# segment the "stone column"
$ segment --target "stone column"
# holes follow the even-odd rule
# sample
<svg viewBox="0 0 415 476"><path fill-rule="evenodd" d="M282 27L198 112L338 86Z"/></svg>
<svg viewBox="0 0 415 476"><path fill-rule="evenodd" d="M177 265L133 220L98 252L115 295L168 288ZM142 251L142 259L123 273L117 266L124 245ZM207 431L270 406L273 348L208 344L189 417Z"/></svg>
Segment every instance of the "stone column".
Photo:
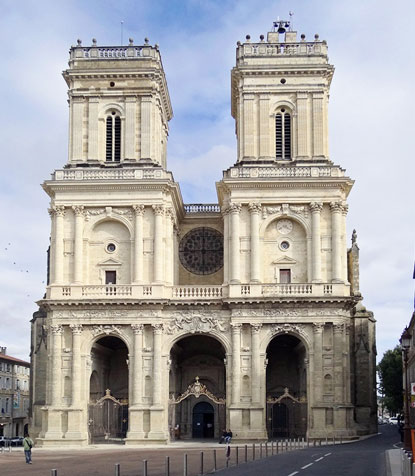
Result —
<svg viewBox="0 0 415 476"><path fill-rule="evenodd" d="M345 202L342 205L342 221L341 219L342 224L341 229L342 229L341 234L341 263L342 279L346 284L348 281L348 273L347 250L347 238L346 234L347 230L346 225L346 219L348 211L348 206Z"/></svg>
<svg viewBox="0 0 415 476"><path fill-rule="evenodd" d="M163 324L152 324L153 330L153 406L161 406L161 392L163 375L162 374L162 344Z"/></svg>
<svg viewBox="0 0 415 476"><path fill-rule="evenodd" d="M98 160L99 156L98 143L98 127L99 121L98 117L99 97L89 97L88 102L88 160Z"/></svg>
<svg viewBox="0 0 415 476"><path fill-rule="evenodd" d="M261 205L257 203L250 203L248 208L250 212L250 224L251 242L250 265L250 282L257 283L261 281L260 276L260 246L259 231L260 221Z"/></svg>
<svg viewBox="0 0 415 476"><path fill-rule="evenodd" d="M71 159L77 161L83 161L83 125L84 103L84 97L73 97L71 103L72 101L72 119L71 130L72 134L71 139L71 149L72 153L71 155Z"/></svg>
<svg viewBox="0 0 415 476"><path fill-rule="evenodd" d="M331 202L330 205L331 212L332 232L332 250L331 254L332 260L332 282L342 282L342 276L341 261L342 257L341 244L341 228L342 210L342 206L341 202Z"/></svg>
<svg viewBox="0 0 415 476"><path fill-rule="evenodd" d="M135 146L136 136L135 132L136 126L136 102L137 100L135 96L130 96L125 98L125 148L124 157L127 159L136 159L135 152Z"/></svg>
<svg viewBox="0 0 415 476"><path fill-rule="evenodd" d="M323 387L323 378L322 371L323 367L322 352L323 336L324 324L320 323L313 323L314 337L314 383L313 381L314 389L314 403L318 405L322 403Z"/></svg>
<svg viewBox="0 0 415 476"><path fill-rule="evenodd" d="M224 284L228 284L230 271L229 264L229 238L230 240L229 233L229 208L222 208L222 214L224 225L224 250L223 254L224 258Z"/></svg>
<svg viewBox="0 0 415 476"><path fill-rule="evenodd" d="M173 284L174 280L174 251L173 246L174 230L175 216L174 211L171 207L166 210L166 228L165 233L166 239L165 250L166 248L165 265L165 280L167 284Z"/></svg>
<svg viewBox="0 0 415 476"><path fill-rule="evenodd" d="M269 99L269 95L260 95L259 100L259 159L270 159L271 157L270 144L271 146L270 133L270 128L269 124L270 120Z"/></svg>
<svg viewBox="0 0 415 476"><path fill-rule="evenodd" d="M297 94L297 138L298 145L297 147L298 157L309 157L308 142L308 131L307 108L308 96L307 92L300 92L300 90Z"/></svg>
<svg viewBox="0 0 415 476"><path fill-rule="evenodd" d="M351 380L350 357L349 353L350 347L350 326L346 324L345 327L344 338L343 361L343 374L345 389L344 395L344 399L346 404L351 404Z"/></svg>
<svg viewBox="0 0 415 476"><path fill-rule="evenodd" d="M132 379L133 383L132 390L132 402L133 406L142 405L143 389L143 379L142 358L143 336L144 324L132 324L131 327L134 333L134 355L132 368L133 372Z"/></svg>
<svg viewBox="0 0 415 476"><path fill-rule="evenodd" d="M324 92L316 92L312 94L313 116L313 157L325 157L324 148L324 119L323 108Z"/></svg>
<svg viewBox="0 0 415 476"><path fill-rule="evenodd" d="M312 217L312 282L321 282L321 238L320 221L323 204L318 202L312 202L310 206Z"/></svg>
<svg viewBox="0 0 415 476"><path fill-rule="evenodd" d="M231 224L230 243L230 256L231 260L230 273L230 283L240 283L240 239L239 220L239 216L241 209L241 204L231 204L229 208Z"/></svg>
<svg viewBox="0 0 415 476"><path fill-rule="evenodd" d="M72 364L71 387L71 395L72 397L71 406L78 408L81 404L81 360L81 345L82 325L78 324L70 324L70 328L72 329Z"/></svg>
<svg viewBox="0 0 415 476"><path fill-rule="evenodd" d="M63 327L60 325L51 325L50 328L52 339L51 371L50 388L50 403L53 408L60 407L62 406L62 341Z"/></svg>
<svg viewBox="0 0 415 476"><path fill-rule="evenodd" d="M135 216L134 229L134 264L133 283L141 283L143 280L143 269L144 265L143 260L143 225L144 205L133 205L134 212Z"/></svg>
<svg viewBox="0 0 415 476"><path fill-rule="evenodd" d="M65 436L65 440L87 440L86 422L86 418L83 418L82 401L82 392L81 352L81 347L82 325L78 324L69 324L72 331L72 364L71 387L71 406L68 412L68 428Z"/></svg>
<svg viewBox="0 0 415 476"><path fill-rule="evenodd" d="M240 405L240 383L241 375L240 360L241 338L241 332L242 324L232 324L232 393L232 397L231 401L232 405Z"/></svg>
<svg viewBox="0 0 415 476"><path fill-rule="evenodd" d="M141 128L141 159L152 159L151 152L151 146L152 124L151 116L152 108L152 96L142 96L141 99Z"/></svg>
<svg viewBox="0 0 415 476"><path fill-rule="evenodd" d="M64 244L63 240L64 236L64 224L65 206L56 206L52 208L55 215L55 228L54 233L55 237L54 264L54 284L63 284L64 268Z"/></svg>
<svg viewBox="0 0 415 476"><path fill-rule="evenodd" d="M343 350L344 352L343 342L344 324L334 324L333 328L334 334L334 399L335 403L344 403L345 397L345 389L343 375Z"/></svg>
<svg viewBox="0 0 415 476"><path fill-rule="evenodd" d="M254 94L244 95L244 129L243 134L244 140L244 144L243 159L255 159L255 143L256 127L256 123L254 115L254 102L255 98Z"/></svg>
<svg viewBox="0 0 415 476"><path fill-rule="evenodd" d="M154 236L153 259L154 268L153 273L153 281L156 283L162 283L164 280L163 271L164 261L163 238L163 231L164 205L153 205L154 215Z"/></svg>
<svg viewBox="0 0 415 476"><path fill-rule="evenodd" d="M251 375L252 401L253 404L260 404L261 400L261 386L260 381L261 377L260 364L260 341L259 337L262 324L251 324L251 346L252 350L251 365L251 369L252 377Z"/></svg>
<svg viewBox="0 0 415 476"><path fill-rule="evenodd" d="M73 206L72 209L74 210L75 218L75 229L74 252L74 278L73 282L76 284L81 284L83 281L83 245L84 211L84 206Z"/></svg>

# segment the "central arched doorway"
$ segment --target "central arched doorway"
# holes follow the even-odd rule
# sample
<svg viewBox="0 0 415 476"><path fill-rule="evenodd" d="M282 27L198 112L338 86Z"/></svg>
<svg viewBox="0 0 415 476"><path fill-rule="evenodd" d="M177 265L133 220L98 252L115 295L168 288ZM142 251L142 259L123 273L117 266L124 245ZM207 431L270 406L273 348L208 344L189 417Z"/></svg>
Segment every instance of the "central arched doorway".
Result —
<svg viewBox="0 0 415 476"><path fill-rule="evenodd" d="M290 438L305 437L307 430L307 382L306 349L303 342L294 335L282 334L273 338L267 348L267 356L268 362L266 374L267 420L267 429L269 438Z"/></svg>
<svg viewBox="0 0 415 476"><path fill-rule="evenodd" d="M220 342L211 336L199 335L192 335L181 339L174 344L170 353L171 367L169 379L170 406L169 411L169 424L171 437L177 439L188 439L195 438L199 439L218 438L221 432L226 426L225 397L226 393L225 350Z"/></svg>
<svg viewBox="0 0 415 476"><path fill-rule="evenodd" d="M95 342L91 350L91 370L89 386L89 434L91 443L123 443L128 428L128 350L126 345L120 338L113 336L105 336Z"/></svg>
<svg viewBox="0 0 415 476"><path fill-rule="evenodd" d="M214 438L214 409L211 403L205 402L198 402L193 408L192 431L192 438Z"/></svg>

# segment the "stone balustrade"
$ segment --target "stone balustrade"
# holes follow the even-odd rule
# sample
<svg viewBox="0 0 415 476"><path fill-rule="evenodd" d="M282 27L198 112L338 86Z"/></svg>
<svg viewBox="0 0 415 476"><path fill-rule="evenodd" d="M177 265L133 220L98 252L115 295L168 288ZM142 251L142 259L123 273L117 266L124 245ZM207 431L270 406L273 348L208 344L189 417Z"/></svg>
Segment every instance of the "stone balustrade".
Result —
<svg viewBox="0 0 415 476"><path fill-rule="evenodd" d="M266 178L303 177L310 177L314 178L327 177L344 177L344 172L340 167L316 166L304 166L298 167L282 166L280 167L233 167L226 171L224 173L225 178Z"/></svg>
<svg viewBox="0 0 415 476"><path fill-rule="evenodd" d="M78 40L78 45L71 48L70 53L70 60L75 60L79 59L88 60L100 60L129 59L152 58L160 59L158 48L150 45L140 46L135 46L131 44L127 46L97 46L94 44L88 47L84 47Z"/></svg>
<svg viewBox="0 0 415 476"><path fill-rule="evenodd" d="M276 297L280 298L293 297L341 297L350 295L350 285L342 283L305 283L273 284L237 284L212 286L206 285L192 286L188 285L178 286L165 286L161 284L155 284L141 285L137 284L125 285L74 285L66 286L52 285L47 288L47 299L77 299L81 300L90 299L137 299L142 300L165 299L189 301L198 300L216 300L240 298L244 299L259 298L266 299Z"/></svg>
<svg viewBox="0 0 415 476"><path fill-rule="evenodd" d="M184 207L185 213L189 214L200 213L220 213L220 206L217 204L185 204Z"/></svg>
<svg viewBox="0 0 415 476"><path fill-rule="evenodd" d="M239 46L237 50L237 60L245 57L260 56L268 57L298 55L308 55L306 56L314 55L318 56L327 55L328 51L326 41L310 42L300 41L302 42L272 43L268 43L264 42L256 43L247 42Z"/></svg>
<svg viewBox="0 0 415 476"><path fill-rule="evenodd" d="M68 169L60 170L56 170L52 176L53 179L59 181L82 181L111 180L137 180L160 179L173 179L172 174L159 168L136 168L126 169L116 168L118 169L107 167L109 168Z"/></svg>

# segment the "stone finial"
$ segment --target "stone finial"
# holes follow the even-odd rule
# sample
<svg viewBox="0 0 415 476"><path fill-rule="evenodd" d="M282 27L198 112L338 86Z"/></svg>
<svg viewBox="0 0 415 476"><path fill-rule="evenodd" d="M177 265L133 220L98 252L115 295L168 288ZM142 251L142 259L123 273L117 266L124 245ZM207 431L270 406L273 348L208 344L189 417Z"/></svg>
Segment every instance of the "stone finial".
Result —
<svg viewBox="0 0 415 476"><path fill-rule="evenodd" d="M156 42L154 46L156 50L159 50L159 44L157 43Z"/></svg>
<svg viewBox="0 0 415 476"><path fill-rule="evenodd" d="M240 46L241 44L241 42L239 41L237 41L237 46Z"/></svg>
<svg viewBox="0 0 415 476"><path fill-rule="evenodd" d="M132 46L133 44L133 38L129 38L129 46Z"/></svg>
<svg viewBox="0 0 415 476"><path fill-rule="evenodd" d="M317 40L318 42L319 37L320 36L316 33L314 36L316 42Z"/></svg>
<svg viewBox="0 0 415 476"><path fill-rule="evenodd" d="M355 229L354 228L352 235L352 245L357 243L357 233Z"/></svg>
<svg viewBox="0 0 415 476"><path fill-rule="evenodd" d="M246 35L246 38L247 42L250 42L251 36L250 35Z"/></svg>
<svg viewBox="0 0 415 476"><path fill-rule="evenodd" d="M80 46L82 45L82 40L78 38L77 41L77 45Z"/></svg>
<svg viewBox="0 0 415 476"><path fill-rule="evenodd" d="M92 41L93 46L96 46L97 45L97 41L96 38L93 38Z"/></svg>
<svg viewBox="0 0 415 476"><path fill-rule="evenodd" d="M304 41L306 37L305 34L301 34L301 40Z"/></svg>
<svg viewBox="0 0 415 476"><path fill-rule="evenodd" d="M146 36L144 39L145 44L148 45L149 44L149 40Z"/></svg>
<svg viewBox="0 0 415 476"><path fill-rule="evenodd" d="M260 37L261 42L264 42L264 35L261 34Z"/></svg>

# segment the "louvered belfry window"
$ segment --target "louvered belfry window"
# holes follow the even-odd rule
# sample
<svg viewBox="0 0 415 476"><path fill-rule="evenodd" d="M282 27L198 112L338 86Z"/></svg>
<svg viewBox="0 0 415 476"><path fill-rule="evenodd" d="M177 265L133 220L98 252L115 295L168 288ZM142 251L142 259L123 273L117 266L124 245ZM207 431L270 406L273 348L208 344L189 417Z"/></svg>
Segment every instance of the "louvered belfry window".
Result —
<svg viewBox="0 0 415 476"><path fill-rule="evenodd" d="M292 158L291 155L291 114L282 109L281 111L276 114L275 124L276 130L276 159L284 159L288 160Z"/></svg>
<svg viewBox="0 0 415 476"><path fill-rule="evenodd" d="M121 154L121 121L120 117L114 112L110 115L106 117L106 162L120 162Z"/></svg>

